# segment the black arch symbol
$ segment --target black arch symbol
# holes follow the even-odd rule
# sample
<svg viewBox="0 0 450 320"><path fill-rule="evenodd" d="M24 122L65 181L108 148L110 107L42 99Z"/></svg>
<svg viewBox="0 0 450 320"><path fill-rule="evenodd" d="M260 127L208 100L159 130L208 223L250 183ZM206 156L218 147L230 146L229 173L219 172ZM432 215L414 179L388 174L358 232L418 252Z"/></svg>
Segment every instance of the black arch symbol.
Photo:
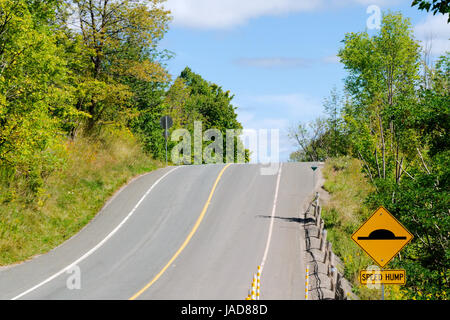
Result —
<svg viewBox="0 0 450 320"><path fill-rule="evenodd" d="M358 240L406 240L406 236L395 236L395 235L392 231L384 229L378 229L371 232L368 237L358 237Z"/></svg>

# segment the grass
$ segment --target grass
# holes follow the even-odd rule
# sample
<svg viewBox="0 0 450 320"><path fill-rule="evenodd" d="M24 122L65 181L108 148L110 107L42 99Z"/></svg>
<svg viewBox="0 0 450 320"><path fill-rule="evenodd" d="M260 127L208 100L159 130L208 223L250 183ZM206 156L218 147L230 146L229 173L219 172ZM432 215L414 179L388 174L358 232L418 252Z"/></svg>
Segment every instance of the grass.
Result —
<svg viewBox="0 0 450 320"><path fill-rule="evenodd" d="M74 235L92 219L112 195L132 178L138 175L161 167L161 163L150 158L142 152L140 146L131 135L113 136L101 139L94 139L79 138L73 141L67 141L64 162L60 169L52 172L45 180L44 187L32 202L27 194L17 194L11 199L0 203L0 266L11 264L29 259L34 255L46 253Z"/></svg>

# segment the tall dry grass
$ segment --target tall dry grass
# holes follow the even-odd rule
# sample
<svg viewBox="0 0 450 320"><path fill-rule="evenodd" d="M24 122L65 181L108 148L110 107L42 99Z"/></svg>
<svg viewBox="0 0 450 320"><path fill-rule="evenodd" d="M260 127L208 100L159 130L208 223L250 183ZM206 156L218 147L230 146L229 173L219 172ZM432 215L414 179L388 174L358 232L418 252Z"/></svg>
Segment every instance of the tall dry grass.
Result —
<svg viewBox="0 0 450 320"><path fill-rule="evenodd" d="M66 142L64 146L65 152L61 166L46 177L42 191L30 201L30 194L16 194L11 200L0 202L0 265L5 265L23 261L35 255L47 252L60 244L75 234L93 218L107 200L117 190L133 177L160 167L161 163L152 159L141 150L141 147L130 132L106 131L96 138L84 138L80 137ZM13 185L21 185L21 181L14 181Z"/></svg>

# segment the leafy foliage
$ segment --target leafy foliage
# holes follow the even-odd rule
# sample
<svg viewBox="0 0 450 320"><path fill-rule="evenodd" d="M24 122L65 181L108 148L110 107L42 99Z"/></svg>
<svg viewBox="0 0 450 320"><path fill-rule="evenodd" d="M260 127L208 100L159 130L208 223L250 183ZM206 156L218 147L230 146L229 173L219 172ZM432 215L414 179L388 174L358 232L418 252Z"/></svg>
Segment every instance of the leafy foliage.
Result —
<svg viewBox="0 0 450 320"><path fill-rule="evenodd" d="M166 52L157 50L157 45L167 30L170 19L169 13L160 6L162 0L140 1L125 0L121 1L101 0L75 0L68 3L68 8L75 12L77 18L75 23L80 32L68 32L70 38L82 48L77 52L82 52L80 67L74 70L77 74L77 109L86 112L89 116L85 129L90 134L101 125L119 122L125 124L138 115L138 110L144 108L141 104L144 95L158 84L167 84L170 78L160 61L166 56ZM64 21L67 26L70 22L70 17L66 16Z"/></svg>
<svg viewBox="0 0 450 320"><path fill-rule="evenodd" d="M448 0L432 0L432 2L427 0L413 0L411 7L412 6L417 6L419 10L426 10L427 12L432 11L434 16L436 13L449 14L450 12L450 1ZM450 17L449 15L448 22L450 22Z"/></svg>
<svg viewBox="0 0 450 320"><path fill-rule="evenodd" d="M425 85L420 86L418 46L413 38L410 24L397 13L384 16L380 35L369 38L364 33L359 36L347 36L339 55L350 74L346 82L347 91L351 94L351 102L344 108L344 118L349 125L349 131L353 145L353 154L359 157L377 191L368 197L367 204L371 209L383 204L389 210L415 235L415 239L396 264L400 266L407 266L411 270L423 270L423 274L412 279L407 286L410 296L418 292L426 293L429 298L435 298L444 291L448 283L449 249L449 180L449 150L448 129L449 113L448 104L449 100L447 58L443 57L434 70L431 88L427 89ZM354 57L369 56L371 60L364 61Z"/></svg>
<svg viewBox="0 0 450 320"><path fill-rule="evenodd" d="M208 82L187 69L173 84L165 64L174 54L159 48L159 43L167 31L171 20L170 12L164 9L164 0L0 0L0 186L2 190L0 202L22 200L31 204L44 193L46 178L62 167L70 156L66 147L67 140L75 140L80 136L98 138L106 132L116 132L120 134L131 134L140 140L143 149L157 159L164 159L164 139L159 121L163 114L170 113L176 120L175 127L191 129L195 120L203 121L207 129L214 127L220 130L242 128L230 100L234 97L219 86Z"/></svg>
<svg viewBox="0 0 450 320"><path fill-rule="evenodd" d="M0 137L0 169L6 183L10 183L17 175L24 175L28 177L33 192L39 192L43 182L43 177L47 172L51 171L58 162L57 156L61 135L59 123L82 115L73 107L73 88L67 82L67 62L61 58L62 50L57 44L59 32L44 22L52 16L46 16L40 11L44 6L51 8L51 2L37 3L20 0L18 1L2 0L0 4Z"/></svg>
<svg viewBox="0 0 450 320"><path fill-rule="evenodd" d="M168 91L163 103L163 107L162 111L172 116L174 120L174 125L171 129L171 131L181 128L188 129L192 137L194 137L194 121L202 121L202 130L216 129L222 133L223 139L224 160L226 149L226 131L232 129L237 130L241 130L242 126L237 119L236 107L231 104L233 97L229 91L225 91L218 85L207 81L198 74L194 73L190 68L186 67L172 85ZM239 138L234 141L235 159L237 154L238 145L243 148L242 142ZM245 150L244 160L249 162L249 151ZM163 138L163 130L159 129L159 136ZM171 142L169 147L173 147L175 143ZM208 142L204 142L204 146L208 146Z"/></svg>
<svg viewBox="0 0 450 320"><path fill-rule="evenodd" d="M397 266L406 268L411 276L406 286L405 296L411 298L441 299L447 297L450 259L449 244L450 227L449 220L449 184L450 166L449 125L450 117L449 100L449 54L440 58L435 65L426 68L430 75L429 80L420 76L420 47L414 38L410 22L397 13L388 13L383 16L380 33L371 37L365 32L347 34L343 41L344 46L338 54L348 73L345 83L346 100L340 114L341 127L333 124L337 122L334 109L328 107L330 128L337 128L349 148L340 150L345 155L350 155L360 160L364 172L376 190L366 198L365 206L372 210L382 205L395 215L415 236L414 240L393 263ZM302 142L305 146L302 150L319 149L314 153L323 155L323 159L330 157L331 142L326 143L325 133Z"/></svg>

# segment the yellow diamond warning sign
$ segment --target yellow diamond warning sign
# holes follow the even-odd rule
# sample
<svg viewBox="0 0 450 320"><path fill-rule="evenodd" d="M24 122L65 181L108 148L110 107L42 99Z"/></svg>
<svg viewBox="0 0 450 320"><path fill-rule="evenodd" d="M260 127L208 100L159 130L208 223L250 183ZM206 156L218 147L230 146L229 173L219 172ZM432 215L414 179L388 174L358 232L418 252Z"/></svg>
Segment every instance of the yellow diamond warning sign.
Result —
<svg viewBox="0 0 450 320"><path fill-rule="evenodd" d="M383 207L379 207L373 214L351 237L382 269L414 236L391 214Z"/></svg>

